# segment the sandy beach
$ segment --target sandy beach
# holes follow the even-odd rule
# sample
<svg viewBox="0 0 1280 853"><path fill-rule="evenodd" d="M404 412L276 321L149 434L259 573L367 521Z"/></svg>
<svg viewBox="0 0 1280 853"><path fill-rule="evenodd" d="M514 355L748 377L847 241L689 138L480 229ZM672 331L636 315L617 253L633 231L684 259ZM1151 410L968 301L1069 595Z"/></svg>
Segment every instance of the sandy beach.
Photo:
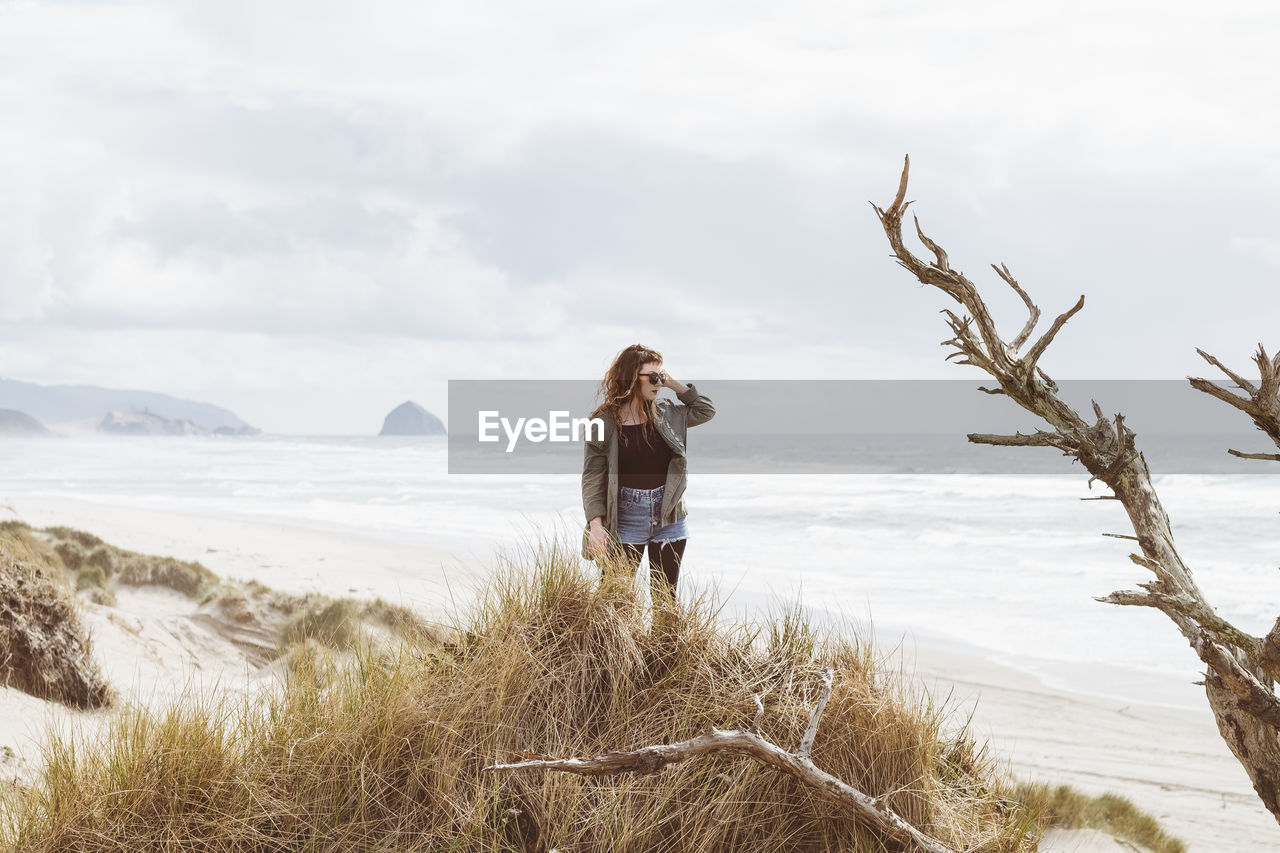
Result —
<svg viewBox="0 0 1280 853"><path fill-rule="evenodd" d="M1069 783L1093 795L1109 791L1129 797L1199 853L1275 849L1280 830L1258 802L1244 773L1221 740L1209 712L1149 705L1052 689L1036 676L933 644L912 641L902 644L900 666L939 699L949 695L958 721L972 710L974 734L988 740L996 757L1022 778ZM384 599L413 607L438 620L469 601L491 558L292 525L196 516L67 500L19 498L0 500L0 517L21 519L35 526L64 525L87 530L122 548L198 561L224 577L257 580L282 591ZM193 670L173 661L199 659L197 678L232 685L246 669L243 656L216 636L175 628L189 605L156 591L122 596L117 617L92 623L97 652L114 684L129 685L129 695L145 700L148 689L161 698L192 679ZM0 741L30 762L43 725L64 726L66 712L52 704L6 689L0 692ZM1096 851L1120 848L1104 837L1077 833L1057 836L1043 849ZM129 654L141 635L148 637L146 655Z"/></svg>
<svg viewBox="0 0 1280 853"><path fill-rule="evenodd" d="M1280 828L1258 800L1244 771L1222 740L1207 705L1199 712L1050 689L1037 677L975 657L951 653L933 646L921 645L903 650L904 667L939 697L949 692L958 709L973 709L973 732L988 741L1004 762L1020 777L1053 783L1067 783L1095 796L1109 791L1125 796L1157 818L1166 830L1186 841L1196 853L1272 850L1280 846Z"/></svg>
<svg viewBox="0 0 1280 853"><path fill-rule="evenodd" d="M476 581L491 555L451 551L299 525L183 514L65 499L21 498L0 498L0 519L17 518L37 527L64 525L90 532L116 546L134 551L200 562L222 577L256 581L290 594L314 592L333 596L380 597L388 602L413 606L429 618L440 619L452 608L452 602L469 602Z"/></svg>

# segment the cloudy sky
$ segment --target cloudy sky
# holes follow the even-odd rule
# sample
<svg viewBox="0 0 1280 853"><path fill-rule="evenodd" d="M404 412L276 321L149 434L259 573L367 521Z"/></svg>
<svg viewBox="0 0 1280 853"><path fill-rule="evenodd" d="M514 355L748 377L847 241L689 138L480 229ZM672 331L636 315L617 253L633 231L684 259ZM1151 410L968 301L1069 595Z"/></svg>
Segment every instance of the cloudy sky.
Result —
<svg viewBox="0 0 1280 853"><path fill-rule="evenodd" d="M0 2L0 376L31 381L144 388L222 404L268 432L372 433L395 404L411 398L444 415L448 378L598 378L616 350L635 341L659 348L677 379L976 378L975 369L943 364L943 295L920 287L893 263L869 202L890 201L905 152L913 158L911 197L927 231L949 249L954 265L991 287L991 305L1013 335L1024 320L1016 296L997 287L988 263L1005 261L1049 316L1088 298L1042 364L1057 378L1172 378L1203 372L1196 345L1244 368L1258 341L1280 346L1280 63L1280 13L1272 3L1098 2L555 2Z"/></svg>

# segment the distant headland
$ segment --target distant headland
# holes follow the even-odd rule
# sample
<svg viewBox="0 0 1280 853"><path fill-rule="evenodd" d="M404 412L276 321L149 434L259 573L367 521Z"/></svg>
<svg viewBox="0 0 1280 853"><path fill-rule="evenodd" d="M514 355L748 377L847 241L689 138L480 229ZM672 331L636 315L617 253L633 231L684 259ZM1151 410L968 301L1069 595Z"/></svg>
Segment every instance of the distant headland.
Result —
<svg viewBox="0 0 1280 853"><path fill-rule="evenodd" d="M255 435L261 432L227 409L208 403L183 399L156 392L132 389L114 389L85 385L46 385L10 379L0 379L0 434L13 435L74 434L98 433L133 435Z"/></svg>

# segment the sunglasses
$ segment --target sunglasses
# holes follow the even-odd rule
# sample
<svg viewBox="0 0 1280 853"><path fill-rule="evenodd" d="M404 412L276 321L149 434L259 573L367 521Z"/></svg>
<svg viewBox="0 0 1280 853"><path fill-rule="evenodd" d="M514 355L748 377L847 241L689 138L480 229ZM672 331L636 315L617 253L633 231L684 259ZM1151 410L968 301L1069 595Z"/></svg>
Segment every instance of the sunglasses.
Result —
<svg viewBox="0 0 1280 853"><path fill-rule="evenodd" d="M651 385L658 385L663 384L666 380L668 375L666 373L650 372L638 374L641 377L648 377Z"/></svg>

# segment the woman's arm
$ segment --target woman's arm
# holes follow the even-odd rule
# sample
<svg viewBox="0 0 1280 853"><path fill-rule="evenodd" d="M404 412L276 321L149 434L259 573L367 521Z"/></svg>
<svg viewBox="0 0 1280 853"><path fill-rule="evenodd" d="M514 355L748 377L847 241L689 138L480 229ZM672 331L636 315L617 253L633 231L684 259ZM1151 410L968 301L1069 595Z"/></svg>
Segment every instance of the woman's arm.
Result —
<svg viewBox="0 0 1280 853"><path fill-rule="evenodd" d="M710 398L699 393L693 383L686 385L668 375L664 386L675 391L679 400L687 406L688 410L687 426L692 427L709 421L716 413L715 407Z"/></svg>
<svg viewBox="0 0 1280 853"><path fill-rule="evenodd" d="M583 505L586 519L594 526L601 523L607 511L606 496L608 486L607 451L604 441L588 440L584 442L584 462L581 486Z"/></svg>

